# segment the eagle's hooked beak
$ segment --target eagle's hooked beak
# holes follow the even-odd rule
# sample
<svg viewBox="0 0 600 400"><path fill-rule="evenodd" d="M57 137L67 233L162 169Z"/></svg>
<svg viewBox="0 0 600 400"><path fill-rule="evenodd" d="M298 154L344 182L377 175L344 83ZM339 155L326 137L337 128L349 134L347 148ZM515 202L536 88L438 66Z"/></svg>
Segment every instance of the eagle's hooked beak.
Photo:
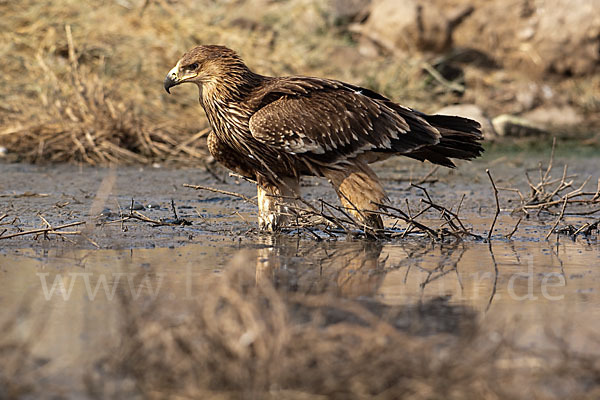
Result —
<svg viewBox="0 0 600 400"><path fill-rule="evenodd" d="M170 94L170 88L179 84L190 81L198 76L198 72L193 71L191 70L181 69L180 66L181 61L179 61L175 67L171 69L165 78L164 83L164 87L166 91Z"/></svg>
<svg viewBox="0 0 600 400"><path fill-rule="evenodd" d="M164 87L166 91L166 92L170 94L170 88L177 85L181 83L181 81L179 77L178 78L179 62L174 68L170 70L168 74L166 76L164 82Z"/></svg>

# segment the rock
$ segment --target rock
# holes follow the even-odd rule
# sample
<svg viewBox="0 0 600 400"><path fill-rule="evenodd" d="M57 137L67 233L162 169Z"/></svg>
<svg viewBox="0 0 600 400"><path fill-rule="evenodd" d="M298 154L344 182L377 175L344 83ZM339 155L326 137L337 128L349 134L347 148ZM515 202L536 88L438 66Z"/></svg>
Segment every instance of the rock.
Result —
<svg viewBox="0 0 600 400"><path fill-rule="evenodd" d="M380 44L389 50L417 51L425 51L442 52L447 50L451 47L453 29L474 9L469 6L462 6L451 13L447 13L437 7L434 1L405 0L401 1L393 0L374 0L369 9L370 13L365 23L354 29L374 41Z"/></svg>
<svg viewBox="0 0 600 400"><path fill-rule="evenodd" d="M363 14L365 14L372 0L328 0L328 9L330 17L335 24L343 24L354 20Z"/></svg>
<svg viewBox="0 0 600 400"><path fill-rule="evenodd" d="M481 124L482 130L485 140L494 140L497 136L491 122L484 114L480 107L474 104L460 104L456 105L451 105L444 107L436 112L435 114L455 115L475 120Z"/></svg>
<svg viewBox="0 0 600 400"><path fill-rule="evenodd" d="M540 96L540 89L539 85L534 82L521 82L519 83L515 83L515 94L516 106L518 106L516 111L521 112L527 110L531 110L534 106L540 102L539 98Z"/></svg>
<svg viewBox="0 0 600 400"><path fill-rule="evenodd" d="M499 136L516 137L529 137L546 135L554 130L568 127L572 128L584 122L584 118L572 107L568 106L542 106L519 116L504 114L496 117L492 119L492 124L494 129Z"/></svg>
<svg viewBox="0 0 600 400"><path fill-rule="evenodd" d="M535 17L538 23L536 34L532 40L537 51L549 70L568 75L580 75L590 73L597 70L600 65L600 0L537 0Z"/></svg>
<svg viewBox="0 0 600 400"><path fill-rule="evenodd" d="M133 205L131 206L130 204L130 209L133 210L141 210L145 209L144 205L137 201L134 201Z"/></svg>
<svg viewBox="0 0 600 400"><path fill-rule="evenodd" d="M539 107L522 115L522 117L534 123L547 128L566 127L575 126L584 123L584 118L574 107L568 106L547 106L543 107Z"/></svg>
<svg viewBox="0 0 600 400"><path fill-rule="evenodd" d="M547 133L543 127L523 118L512 115L505 114L492 118L492 126L497 134L502 137L522 137L541 136Z"/></svg>
<svg viewBox="0 0 600 400"><path fill-rule="evenodd" d="M593 74L600 69L600 0L492 0L484 2L479 2L473 14L454 32L454 41L457 46L476 49L491 54L495 60L507 68L539 73L554 73L568 76Z"/></svg>

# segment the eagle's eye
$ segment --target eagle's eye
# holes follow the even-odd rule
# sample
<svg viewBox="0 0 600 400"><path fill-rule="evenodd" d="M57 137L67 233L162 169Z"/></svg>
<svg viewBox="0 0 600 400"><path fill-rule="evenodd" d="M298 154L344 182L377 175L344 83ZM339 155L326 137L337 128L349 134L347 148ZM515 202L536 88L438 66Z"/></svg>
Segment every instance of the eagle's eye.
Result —
<svg viewBox="0 0 600 400"><path fill-rule="evenodd" d="M185 67L185 69L189 70L191 70L189 71L194 70L198 68L198 63L192 63Z"/></svg>

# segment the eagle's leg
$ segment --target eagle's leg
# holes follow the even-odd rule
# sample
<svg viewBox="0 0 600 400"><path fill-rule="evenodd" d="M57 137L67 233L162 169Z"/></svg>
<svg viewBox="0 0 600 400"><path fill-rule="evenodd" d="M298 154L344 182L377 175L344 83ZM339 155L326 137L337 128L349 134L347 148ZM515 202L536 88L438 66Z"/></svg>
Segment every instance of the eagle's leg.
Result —
<svg viewBox="0 0 600 400"><path fill-rule="evenodd" d="M384 262L380 263L379 258L383 248L383 244L377 241L360 241L354 243L348 250L339 254L340 260L333 265L338 267L336 281L340 295L355 296L371 296L377 292L386 274L381 273L384 267ZM333 256L338 258L338 253Z"/></svg>
<svg viewBox="0 0 600 400"><path fill-rule="evenodd" d="M382 218L377 212L380 208L378 204L380 204L387 200L387 196L374 171L366 164L356 160L351 166L342 170L328 170L324 171L325 177L329 179L337 193L344 208L369 229L376 230L380 230L384 228Z"/></svg>
<svg viewBox="0 0 600 400"><path fill-rule="evenodd" d="M276 185L259 176L257 179L258 208L259 207L258 217L259 229L274 232L281 230L282 227L286 225L290 218L290 214L289 207L295 203L294 199L300 194L300 187L298 178L286 177L280 178L280 182Z"/></svg>

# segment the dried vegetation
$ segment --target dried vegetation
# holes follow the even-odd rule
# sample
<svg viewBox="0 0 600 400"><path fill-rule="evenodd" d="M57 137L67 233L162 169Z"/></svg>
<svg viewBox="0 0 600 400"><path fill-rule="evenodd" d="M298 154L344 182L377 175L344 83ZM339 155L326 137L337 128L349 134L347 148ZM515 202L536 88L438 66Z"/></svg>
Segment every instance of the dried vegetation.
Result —
<svg viewBox="0 0 600 400"><path fill-rule="evenodd" d="M508 211L518 219L510 233L503 236L511 240L524 218L553 216L553 222L545 237L546 241L553 233L569 235L574 238L579 234L589 238L599 231L600 219L595 218L600 212L600 178L598 178L596 191L590 191L588 187L592 179L591 175L576 185L577 175L568 175L568 165L563 165L561 178L552 178L556 140L554 140L548 165L544 168L543 163L538 164L539 182L531 178L529 170L525 170L524 174L529 190L525 195L519 187L497 187L490 170L486 170L490 183L490 190L495 202L495 212L490 217L490 225L487 233L474 231L468 224L462 221L460 214L464 196L455 204L448 206L436 201L421 183L430 179L438 171L436 166L427 175L413 183L412 178L408 188L417 190L423 195L417 204L410 204L407 198L404 204L383 203L379 212L386 220L387 229L374 231L365 226L352 215L347 208L318 199L316 205L298 197L293 199L282 199L291 220L289 229L298 233L302 232L317 240L334 239L341 235L355 235L387 240L400 239L410 236L423 236L435 241L472 239L491 241L493 237L497 220L502 211L501 204L516 202L513 198L505 198L504 193L514 193L518 195L517 205ZM255 205L255 200L240 194L212 187L184 184L191 189L210 191L236 197ZM584 217L587 221L577 227L563 222L566 216Z"/></svg>
<svg viewBox="0 0 600 400"><path fill-rule="evenodd" d="M0 1L1 22L0 75L0 146L4 147L10 159L34 162L74 162L94 164L125 163L146 163L168 161L202 164L208 159L203 137L207 132L207 122L197 103L196 88L178 88L186 95L168 97L161 89L162 78L184 51L198 43L220 43L236 49L252 68L262 73L278 75L297 74L332 77L365 86L426 112L434 112L444 105L460 102L477 104L490 111L490 117L502 112L514 113L513 106L522 97L528 98L528 92L511 71L480 69L477 65L452 61L458 49L439 55L392 53L368 41L368 35L355 32L347 19L339 20L339 3L310 0L274 2L263 0L249 0L226 2L179 0L128 0L98 3L67 0L44 2L25 0L20 2ZM597 108L597 78L558 79L552 85L560 103L572 103L592 116ZM447 72L458 68L474 79L452 78Z"/></svg>
<svg viewBox="0 0 600 400"><path fill-rule="evenodd" d="M210 277L194 288L190 296L174 298L167 296L133 298L127 290L119 291L117 304L121 317L116 339L110 346L97 348L95 367L85 371L83 385L89 398L117 398L148 399L171 398L232 399L245 398L310 399L330 398L339 399L379 398L384 399L509 399L532 398L543 400L560 399L564 393L574 399L596 399L600 392L600 364L595 354L578 351L566 339L569 335L567 321L563 332L547 331L543 346L519 347L518 342L522 322L480 324L477 314L467 306L453 305L437 299L413 305L386 305L375 300L340 296L328 286L298 286L295 279L279 279L289 271L279 270L263 273L254 267L256 254L240 253L222 275ZM65 395L60 385L51 385L44 360L37 359L31 351L44 326L43 322L25 338L18 337L21 322L30 310L24 307L2 323L3 336L0 340L0 398L49 397ZM431 246L418 246L411 242L417 253L424 254ZM69 382L69 387L81 387L80 382ZM335 264L343 272L347 264ZM341 257L354 266L353 258ZM335 285L327 274L327 285ZM598 339L591 333L590 344Z"/></svg>
<svg viewBox="0 0 600 400"><path fill-rule="evenodd" d="M332 76L385 89L410 84L408 75L402 82L389 80L407 67L392 64L381 58L367 62L359 69L340 70L339 64L330 63L331 52L348 47L347 39L332 23L318 2L266 3L260 6L249 1L220 4L209 1L163 1L159 0L107 2L100 4L67 0L41 3L28 0L22 2L0 2L2 44L0 48L1 87L0 142L11 159L35 162L76 162L92 164L127 163L144 163L174 161L201 164L208 159L203 137L207 134L207 122L197 103L196 88L179 89L186 92L185 96L166 97L161 84L164 75L185 50L198 43L221 43L237 49L253 68L265 74L290 74L297 73ZM385 74L365 73L374 66L385 67ZM253 10L254 19L248 19L249 10Z"/></svg>
<svg viewBox="0 0 600 400"><path fill-rule="evenodd" d="M548 350L539 354L515 346L511 331L493 332L480 331L476 323L461 324L450 332L434 331L419 335L398 329L395 321L402 308L336 297L324 293L302 293L291 287L275 287L270 277L259 277L253 268L248 267L248 259L240 256L224 275L199 288L197 297L185 303L178 299L178 313L173 313L173 304L165 298L152 302L135 302L122 297L122 338L118 349L99 361L96 369L86 380L89 392L96 398L135 396L146 398L162 398L176 396L196 398L279 398L286 399L319 398L443 399L522 398L552 399L563 390L574 398L591 399L600 392L600 366L597 359L577 352L557 339ZM411 322L437 308L423 303L412 316ZM471 321L468 310L454 310L462 321ZM535 362L536 367L518 367L524 359Z"/></svg>
<svg viewBox="0 0 600 400"><path fill-rule="evenodd" d="M433 240L443 240L448 237L460 239L469 237L479 239L482 238L466 227L459 217L460 208L464 198L457 204L449 208L434 201L425 187L411 183L411 187L421 191L423 196L416 209L411 210L411 206L407 200L403 208L387 203L379 204L381 209L378 213L386 218L390 227L382 230L374 230L362 223L351 213L351 209L340 206L321 199L315 204L309 202L300 197L280 199L291 222L287 230L306 233L318 241L325 239L334 239L342 235L364 236L373 239L394 239L403 238L411 235L426 236ZM252 204L257 204L254 200L238 193L220 190L216 188L199 185L184 184L183 186L198 190L204 190L240 198ZM440 222L433 226L432 220ZM404 222L404 229L398 228Z"/></svg>
<svg viewBox="0 0 600 400"><path fill-rule="evenodd" d="M31 2L19 4L8 2L0 4L0 8L5 16L3 34L6 45L1 48L3 63L3 111L1 120L0 143L16 159L34 162L79 162L93 165L115 163L148 163L153 161L203 159L206 153L199 141L206 133L202 119L192 127L174 117L169 121L156 116L162 115L158 99L145 87L158 79L139 65L145 58L154 56L157 50L143 46L149 32L134 30L135 18L125 23L128 16L126 9L115 4L104 4L96 9L92 4L65 1L42 4ZM136 13L137 19L143 19L138 9Z"/></svg>
<svg viewBox="0 0 600 400"><path fill-rule="evenodd" d="M36 336L43 332L46 322L45 318L40 318L29 326L29 333L26 338L21 335L23 319L31 312L31 301L26 298L14 313L6 313L0 320L0 328L3 334L0 340L0 358L2 362L0 368L0 399L8 399L31 398L40 392L39 382L46 374L44 368L48 360L34 356L32 349L35 343Z"/></svg>
<svg viewBox="0 0 600 400"><path fill-rule="evenodd" d="M556 138L553 142L550 158L546 169L540 161L537 171L539 177L536 182L530 175L531 171L524 171L529 191L524 194L520 189L512 187L497 188L499 190L517 193L519 198L517 204L512 211L513 214L519 214L527 218L533 215L537 216L546 215L556 216L554 223L546 235L546 240L554 233L565 234L575 237L580 234L589 237L595 231L597 232L600 219L589 221L578 227L567 225L557 230L557 228L566 216L588 216L592 218L600 212L600 178L598 178L595 191L586 190L593 178L591 174L579 183L576 183L578 178L576 174L568 175L568 164L563 165L560 177L553 178L551 174L554 169ZM496 191L496 200L498 195Z"/></svg>

